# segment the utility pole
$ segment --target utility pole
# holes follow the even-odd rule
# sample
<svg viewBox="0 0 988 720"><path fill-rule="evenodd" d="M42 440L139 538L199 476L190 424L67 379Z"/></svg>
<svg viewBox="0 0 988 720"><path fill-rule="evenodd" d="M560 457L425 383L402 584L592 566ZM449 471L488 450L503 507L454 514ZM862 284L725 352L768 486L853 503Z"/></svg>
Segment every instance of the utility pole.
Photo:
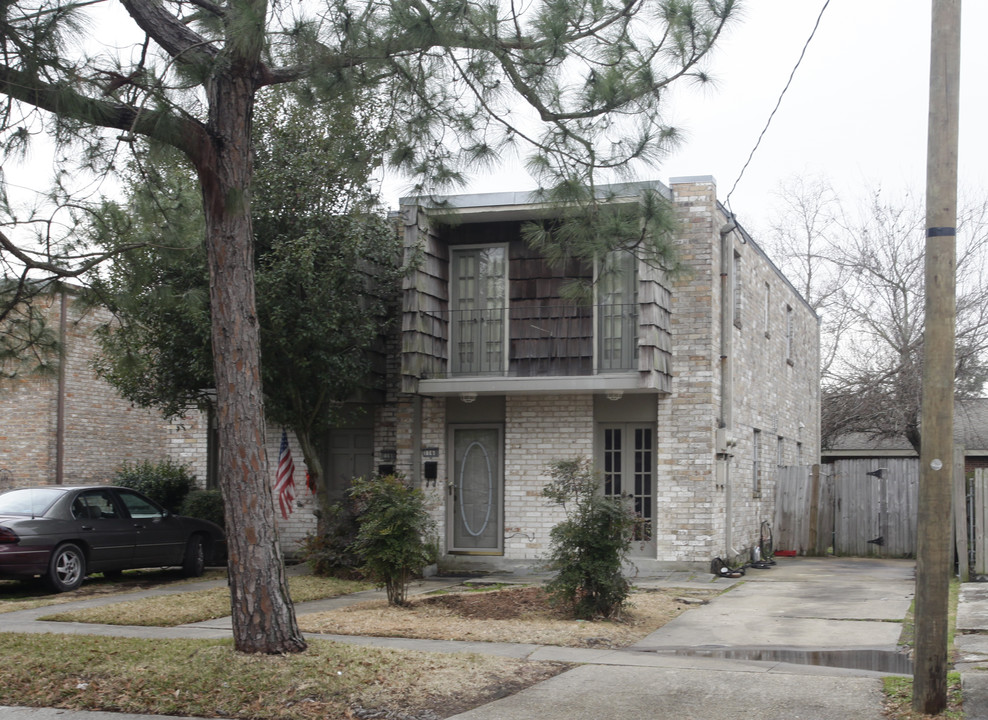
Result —
<svg viewBox="0 0 988 720"><path fill-rule="evenodd" d="M953 447L955 316L955 282L958 106L960 63L960 0L933 0L926 201L925 324L922 391L920 473L916 584L913 710L935 716L947 705L947 628L949 587L952 565L950 524Z"/></svg>

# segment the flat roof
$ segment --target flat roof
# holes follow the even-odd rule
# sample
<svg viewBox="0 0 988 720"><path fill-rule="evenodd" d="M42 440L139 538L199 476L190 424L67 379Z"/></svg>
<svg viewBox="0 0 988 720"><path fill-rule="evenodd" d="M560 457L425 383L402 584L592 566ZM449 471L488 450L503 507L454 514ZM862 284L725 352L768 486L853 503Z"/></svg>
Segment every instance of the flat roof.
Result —
<svg viewBox="0 0 988 720"><path fill-rule="evenodd" d="M399 198L400 207L419 206L431 210L434 215L455 217L461 222L486 222L496 220L518 220L545 217L546 210L553 206L539 190L524 190L438 196L422 195ZM645 191L657 192L667 198L671 197L671 190L660 181L641 181L643 182L609 184L598 186L597 196L630 201L637 198Z"/></svg>

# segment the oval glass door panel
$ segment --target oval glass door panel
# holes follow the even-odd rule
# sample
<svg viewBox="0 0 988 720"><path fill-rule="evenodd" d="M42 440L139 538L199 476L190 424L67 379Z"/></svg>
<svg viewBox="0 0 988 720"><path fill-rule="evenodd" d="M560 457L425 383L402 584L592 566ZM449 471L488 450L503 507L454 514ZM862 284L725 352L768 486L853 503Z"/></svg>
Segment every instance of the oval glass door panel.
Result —
<svg viewBox="0 0 988 720"><path fill-rule="evenodd" d="M500 551L501 545L501 493L500 428L465 428L453 430L454 459L454 477L451 490L452 550L490 552Z"/></svg>

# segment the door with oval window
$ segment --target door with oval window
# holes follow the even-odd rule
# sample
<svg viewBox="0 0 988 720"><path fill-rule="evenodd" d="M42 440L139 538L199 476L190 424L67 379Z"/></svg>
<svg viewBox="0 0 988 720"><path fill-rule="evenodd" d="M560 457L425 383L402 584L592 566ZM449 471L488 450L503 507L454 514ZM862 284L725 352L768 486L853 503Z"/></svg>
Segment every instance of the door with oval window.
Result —
<svg viewBox="0 0 988 720"><path fill-rule="evenodd" d="M450 427L450 445L452 452L449 484L447 490L447 511L448 547L450 552L470 554L501 554L503 550L503 499L502 428L498 425L471 425Z"/></svg>

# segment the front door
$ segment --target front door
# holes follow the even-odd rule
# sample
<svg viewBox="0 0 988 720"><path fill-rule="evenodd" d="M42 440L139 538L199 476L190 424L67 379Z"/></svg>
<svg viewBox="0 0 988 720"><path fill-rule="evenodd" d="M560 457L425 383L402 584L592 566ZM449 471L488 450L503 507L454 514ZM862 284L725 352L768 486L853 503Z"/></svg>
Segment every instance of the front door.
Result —
<svg viewBox="0 0 988 720"><path fill-rule="evenodd" d="M501 554L503 550L503 470L502 459L503 449L502 428L498 425L451 426L450 446L452 450L450 481L448 488L447 509L448 545L450 552L477 554Z"/></svg>
<svg viewBox="0 0 988 720"><path fill-rule="evenodd" d="M602 469L603 494L608 497L624 497L633 507L637 520L633 533L632 555L645 557L655 557L656 543L654 535L655 511L655 428L651 424L619 423L600 425L600 465Z"/></svg>

